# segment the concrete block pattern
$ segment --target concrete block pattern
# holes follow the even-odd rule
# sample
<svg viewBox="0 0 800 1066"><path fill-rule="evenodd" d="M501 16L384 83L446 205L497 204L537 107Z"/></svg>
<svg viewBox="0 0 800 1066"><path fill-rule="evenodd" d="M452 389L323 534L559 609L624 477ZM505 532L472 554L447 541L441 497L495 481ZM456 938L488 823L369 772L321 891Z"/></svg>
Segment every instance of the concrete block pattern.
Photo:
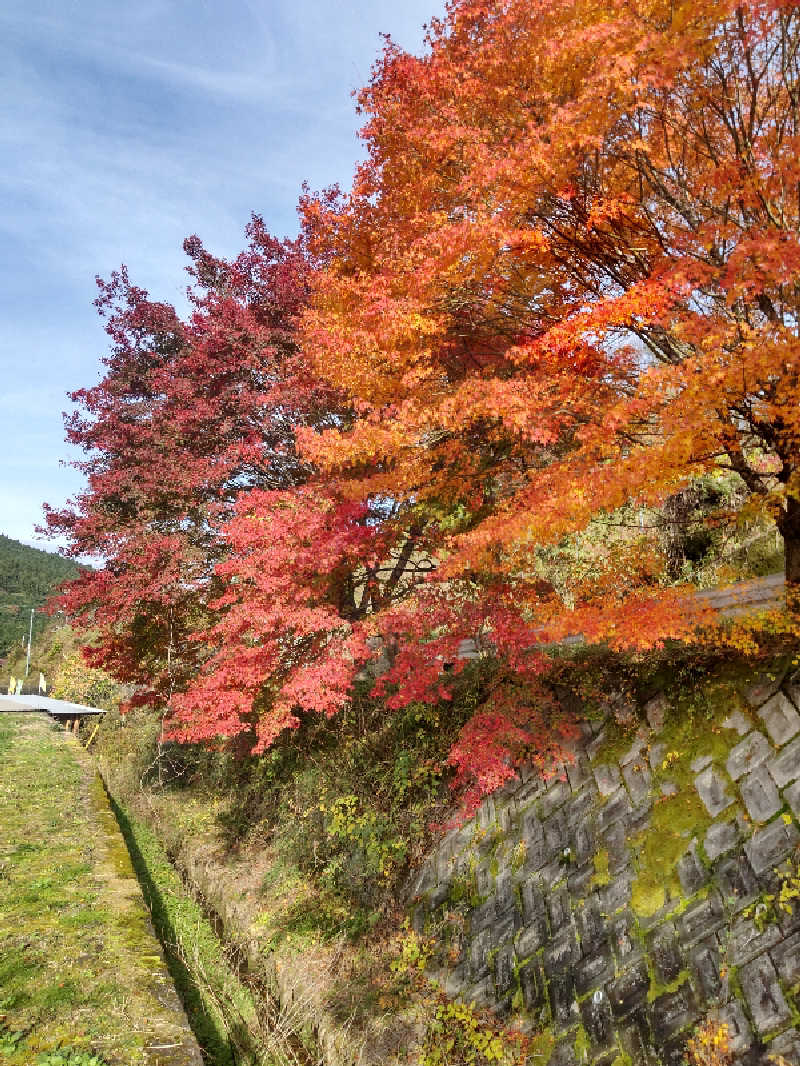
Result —
<svg viewBox="0 0 800 1066"><path fill-rule="evenodd" d="M734 802L732 796L727 792L725 780L715 768L709 766L695 778L695 787L709 814L714 818Z"/></svg>
<svg viewBox="0 0 800 1066"><path fill-rule="evenodd" d="M791 1011L781 989L775 968L769 956L764 954L741 968L739 978L749 1012L755 1026L762 1036L772 1032L790 1019Z"/></svg>
<svg viewBox="0 0 800 1066"><path fill-rule="evenodd" d="M749 815L754 822L766 822L779 810L782 805L778 791L765 766L761 766L742 779L740 783L740 791Z"/></svg>
<svg viewBox="0 0 800 1066"><path fill-rule="evenodd" d="M739 833L735 823L731 821L721 821L713 824L706 833L704 840L704 850L709 860L713 862L721 855L731 850L737 843L739 839Z"/></svg>
<svg viewBox="0 0 800 1066"><path fill-rule="evenodd" d="M732 750L726 764L727 773L735 781L747 773L755 769L767 760L773 752L768 740L762 733L755 731L747 735L744 740Z"/></svg>
<svg viewBox="0 0 800 1066"><path fill-rule="evenodd" d="M644 725L610 757L606 730L585 730L560 778L540 781L531 772L500 799L484 800L471 827L449 835L407 887L414 928L433 929L450 905L460 912L462 951L450 940L451 961L441 982L449 994L495 1010L500 1018L519 1010L527 1027L550 1025L556 1042L550 1066L578 1066L574 1048L579 1025L591 1043L586 1064L608 1066L625 1053L635 1066L682 1064L692 1027L708 1014L727 1025L736 1063L759 1066L757 1043L768 1036L770 1051L799 1045L792 1019L800 1013L800 922L797 916L757 927L753 916L764 892L776 892L779 868L800 843L800 713L785 689L771 681L752 686L752 717L733 708L724 722L725 754L702 747L691 759L691 776L679 776L663 765L670 750L657 733L664 725L667 703L659 697L648 705L649 731ZM699 833L686 835L683 853L672 859L681 894L643 906L637 891L640 840L650 829L666 776L695 791L690 800L706 814ZM448 881L471 884L480 897L447 902Z"/></svg>
<svg viewBox="0 0 800 1066"><path fill-rule="evenodd" d="M777 747L785 744L800 731L800 716L787 696L782 692L778 692L765 703L759 711L759 716L763 721L773 742Z"/></svg>

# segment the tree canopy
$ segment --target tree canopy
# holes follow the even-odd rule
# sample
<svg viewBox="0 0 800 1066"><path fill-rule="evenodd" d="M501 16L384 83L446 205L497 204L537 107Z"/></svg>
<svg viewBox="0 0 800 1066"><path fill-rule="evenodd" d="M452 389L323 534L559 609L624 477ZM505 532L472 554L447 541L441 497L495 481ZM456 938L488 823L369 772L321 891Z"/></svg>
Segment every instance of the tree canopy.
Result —
<svg viewBox="0 0 800 1066"><path fill-rule="evenodd" d="M707 515L717 525L756 515L773 522L783 537L790 607L800 579L800 344L798 334L800 245L800 14L793 4L762 0L610 0L453 0L417 58L388 43L359 99L366 152L349 192L304 193L301 241L278 243L254 220L248 250L231 264L215 259L191 238L194 313L187 323L117 274L100 292L113 347L103 384L74 394L87 413L69 424L70 439L88 450L86 494L50 522L81 551L103 554L108 565L74 585L65 603L102 630L93 661L140 685L141 699L170 704L167 729L174 737L215 742L243 734L261 751L305 712L337 713L379 638L393 661L377 685L388 707L448 696L464 638L490 648L514 685L499 687L466 728L451 758L460 778L492 789L513 773L515 760L548 750L545 646L575 632L618 649L643 649L691 637L705 614L679 585L664 536L634 516L663 509L703 478L736 484L741 504L734 512L719 496Z"/></svg>

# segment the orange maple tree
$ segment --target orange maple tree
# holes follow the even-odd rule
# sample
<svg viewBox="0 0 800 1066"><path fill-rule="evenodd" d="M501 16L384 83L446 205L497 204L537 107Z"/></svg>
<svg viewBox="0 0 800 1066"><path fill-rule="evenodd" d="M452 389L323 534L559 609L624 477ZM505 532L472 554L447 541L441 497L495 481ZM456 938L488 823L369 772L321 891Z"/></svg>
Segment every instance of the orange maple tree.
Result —
<svg viewBox="0 0 800 1066"><path fill-rule="evenodd" d="M553 589L541 553L586 529L593 519L633 503L655 506L702 473L728 471L742 479L753 511L771 516L785 540L787 582L800 584L800 352L798 348L800 16L795 5L767 2L552 2L459 0L429 31L427 54L414 58L388 43L361 98L368 154L347 197L307 197L303 205L311 239L330 250L329 266L317 275L303 342L323 373L352 396L357 416L351 424L303 437L304 452L327 471L352 478L354 494L389 494L405 503L407 516L425 514L428 537L439 517L439 581L471 581L481 590L502 586L507 603L556 638L571 630L629 647L687 634L697 620L677 593L659 589L664 563L651 537L634 537L586 575Z"/></svg>

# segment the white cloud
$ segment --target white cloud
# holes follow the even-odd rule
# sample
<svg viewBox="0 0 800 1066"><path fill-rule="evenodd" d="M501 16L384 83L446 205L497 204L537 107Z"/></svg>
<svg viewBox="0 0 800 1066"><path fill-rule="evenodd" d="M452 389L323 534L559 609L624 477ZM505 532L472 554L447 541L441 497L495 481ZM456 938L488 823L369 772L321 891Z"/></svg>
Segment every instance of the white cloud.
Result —
<svg viewBox="0 0 800 1066"><path fill-rule="evenodd" d="M5 497L0 500L0 529L18 537L39 520L41 499L57 504L77 487L77 474L58 470L57 459L65 454L61 417L68 389L94 384L105 339L93 316L94 279L127 262L133 279L159 297L181 304L185 283L182 238L196 232L218 255L238 252L250 211L259 212L278 236L296 231L296 198L304 178L316 187L349 180L358 146L351 92L365 81L380 46L379 31L393 32L402 45L415 47L421 39L420 27L442 0L340 2L334 9L328 0L146 0L120 6L92 0L5 0L0 11L0 154L5 162L0 172L0 361L7 392L0 396L0 449L4 457ZM25 429L13 412L38 402ZM23 446L27 457L10 462Z"/></svg>

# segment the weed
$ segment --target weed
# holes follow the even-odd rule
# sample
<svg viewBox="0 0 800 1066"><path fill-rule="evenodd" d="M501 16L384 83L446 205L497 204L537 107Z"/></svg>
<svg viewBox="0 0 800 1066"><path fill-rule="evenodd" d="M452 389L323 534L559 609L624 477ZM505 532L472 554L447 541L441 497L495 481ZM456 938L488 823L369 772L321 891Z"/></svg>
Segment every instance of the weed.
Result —
<svg viewBox="0 0 800 1066"><path fill-rule="evenodd" d="M758 900L743 910L742 917L751 919L760 933L768 926L777 922L781 912L791 916L800 897L800 865L796 862L787 868L774 870L778 880L777 891L770 893L763 892ZM791 816L783 815L784 819L791 823Z"/></svg>
<svg viewBox="0 0 800 1066"><path fill-rule="evenodd" d="M528 1041L519 1034L508 1035L479 1014L471 1005L448 1000L441 996L435 999L429 1013L427 1031L420 1066L492 1066L515 1066L526 1061Z"/></svg>
<svg viewBox="0 0 800 1066"><path fill-rule="evenodd" d="M43 1053L36 1058L36 1066L107 1066L106 1060L97 1055L88 1052L64 1049L56 1051Z"/></svg>
<svg viewBox="0 0 800 1066"><path fill-rule="evenodd" d="M728 1026L713 1019L708 1019L698 1027L694 1035L687 1043L688 1060L691 1066L728 1066L733 1060L733 1052L730 1046Z"/></svg>
<svg viewBox="0 0 800 1066"><path fill-rule="evenodd" d="M12 1031L5 1028L0 1028L0 1053L9 1055L17 1051L25 1036L25 1032L21 1030Z"/></svg>

